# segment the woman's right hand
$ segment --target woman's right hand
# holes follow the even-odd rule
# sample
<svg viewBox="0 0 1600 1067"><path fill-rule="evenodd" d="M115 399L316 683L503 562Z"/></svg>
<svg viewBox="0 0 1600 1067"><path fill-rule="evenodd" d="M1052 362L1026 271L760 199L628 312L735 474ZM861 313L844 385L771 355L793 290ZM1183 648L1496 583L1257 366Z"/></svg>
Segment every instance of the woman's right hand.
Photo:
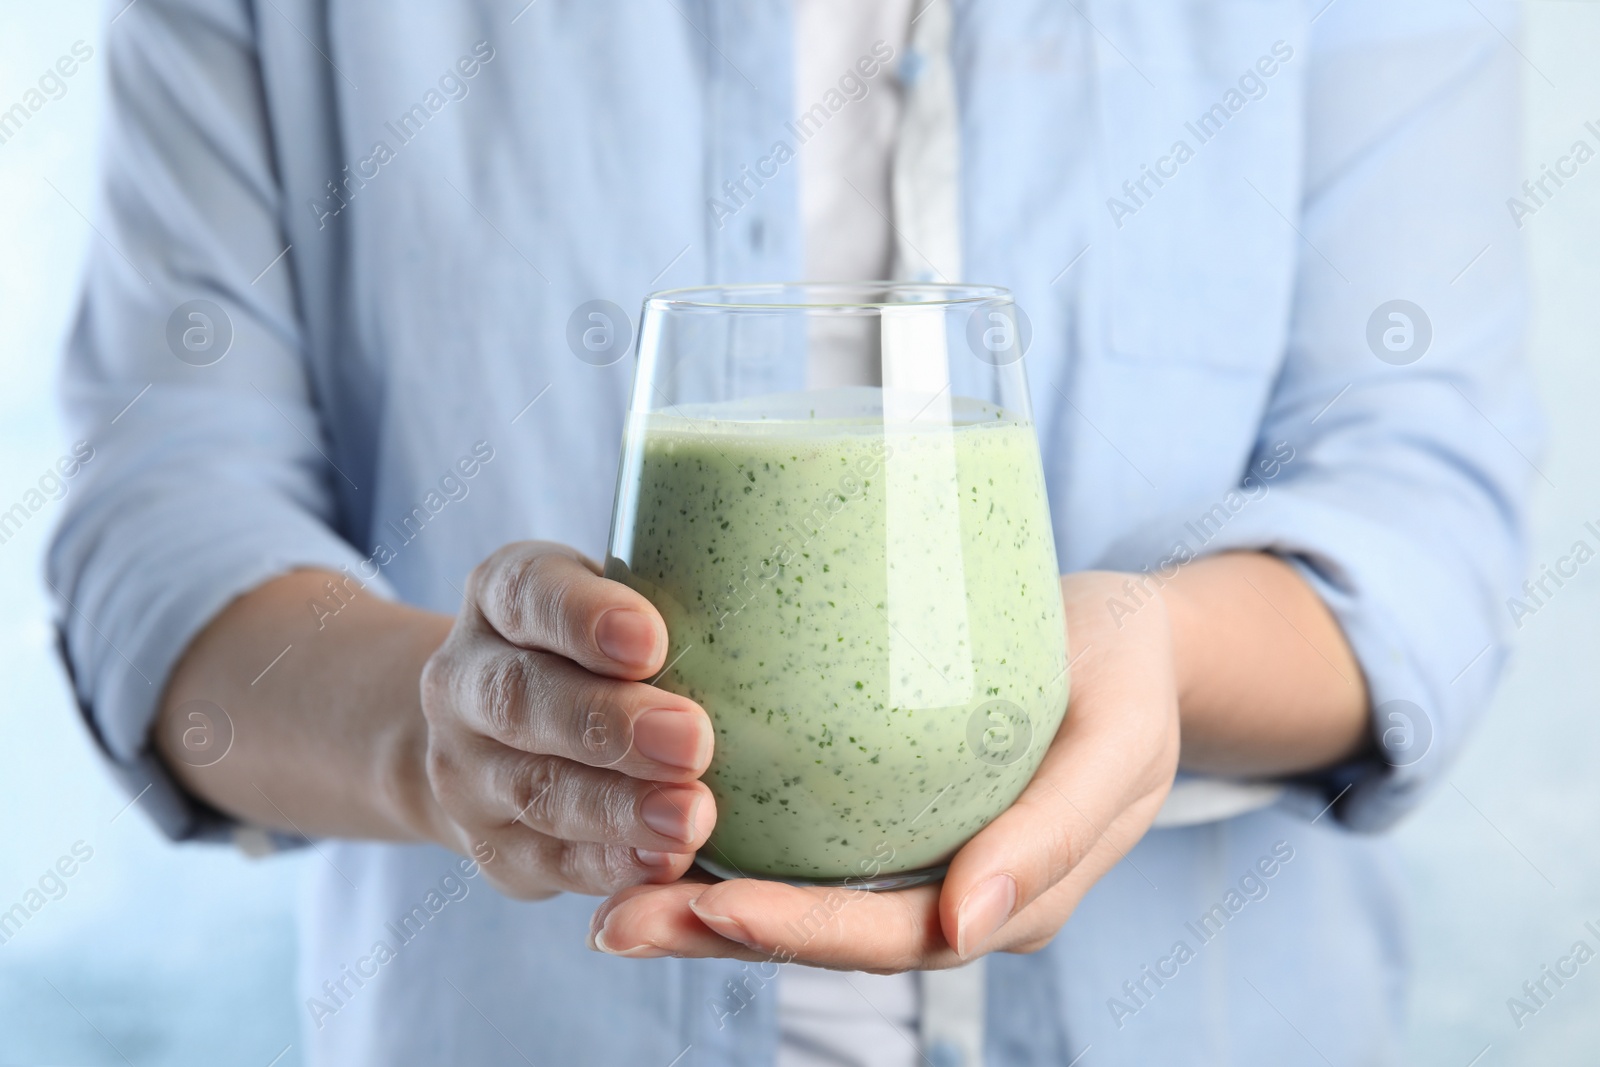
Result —
<svg viewBox="0 0 1600 1067"><path fill-rule="evenodd" d="M595 564L572 549L542 541L506 545L477 567L469 578L467 597L445 642L427 661L421 677L421 701L427 728L426 773L435 800L432 836L459 852L481 854L483 841L495 850L483 869L490 882L509 896L535 900L565 891L606 896L632 884L673 882L684 874L715 823L715 800L699 778L712 758L713 734L709 718L696 703L646 684L663 666L668 643L665 625L652 604L628 587L601 577Z"/></svg>

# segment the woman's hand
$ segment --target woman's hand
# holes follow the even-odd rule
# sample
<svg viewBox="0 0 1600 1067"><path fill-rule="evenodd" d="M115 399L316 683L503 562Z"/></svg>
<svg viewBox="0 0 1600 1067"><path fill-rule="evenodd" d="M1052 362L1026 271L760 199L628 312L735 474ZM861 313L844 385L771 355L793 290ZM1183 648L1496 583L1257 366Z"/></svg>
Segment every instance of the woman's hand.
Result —
<svg viewBox="0 0 1600 1067"><path fill-rule="evenodd" d="M1334 617L1293 565L1264 553L1227 553L1188 563L1153 596L1129 597L1130 575L1078 574L1062 580L1073 658L1071 709L1034 779L1015 805L959 851L942 886L878 894L743 880L716 884L680 881L715 821L714 800L699 779L711 759L712 726L698 705L648 685L666 655L665 627L650 604L569 548L531 543L504 547L475 571L466 603L455 620L366 593L350 574L296 570L235 600L190 644L169 682L152 740L188 790L246 823L312 836L435 841L481 859L485 840L496 852L485 874L508 894L532 899L562 891L614 894L595 915L596 947L628 955L775 957L877 971L946 966L985 950L1034 950L1049 942L1090 886L1142 837L1168 791L1178 756L1178 705L1181 698L1185 767L1238 776L1283 776L1355 759L1372 744L1365 679ZM222 756L197 761L185 742L195 700L232 728Z"/></svg>
<svg viewBox="0 0 1600 1067"><path fill-rule="evenodd" d="M706 956L793 961L817 966L882 973L953 966L988 951L1032 952L1049 943L1093 884L1137 843L1153 821L1172 783L1179 756L1178 692L1167 606L1159 594L1117 623L1106 608L1108 598L1123 596L1124 574L1082 573L1061 580L1072 658L1070 709L1033 780L1014 804L957 853L942 884L886 893L792 886L751 879L633 886L609 898L595 913L591 941L600 950L624 956Z"/></svg>
<svg viewBox="0 0 1600 1067"><path fill-rule="evenodd" d="M716 821L713 797L699 778L710 761L713 735L709 719L699 705L645 684L661 667L668 646L665 626L649 601L626 587L599 576L593 563L569 548L531 541L505 546L477 568L469 579L467 598L448 637L422 671L421 700L427 727L426 772L434 799L428 836L469 855L488 842L496 859L483 868L488 879L507 895L532 900L565 891L605 895L644 882L672 882L683 875Z"/></svg>

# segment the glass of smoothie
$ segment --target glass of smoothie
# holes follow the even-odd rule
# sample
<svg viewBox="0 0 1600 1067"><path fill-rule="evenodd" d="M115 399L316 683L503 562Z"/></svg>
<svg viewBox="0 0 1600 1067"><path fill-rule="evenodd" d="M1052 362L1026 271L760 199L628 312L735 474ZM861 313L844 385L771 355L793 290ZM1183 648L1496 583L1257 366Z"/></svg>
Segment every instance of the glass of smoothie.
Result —
<svg viewBox="0 0 1600 1067"><path fill-rule="evenodd" d="M1068 659L1055 548L1023 367L1028 328L1007 291L998 287L909 283L727 285L654 294L644 304L605 573L642 593L661 611L670 636L667 664L655 684L701 703L715 727L715 754L705 779L717 800L717 824L697 862L715 875L886 889L937 880L952 854L1017 798L1041 762L1068 705Z"/></svg>

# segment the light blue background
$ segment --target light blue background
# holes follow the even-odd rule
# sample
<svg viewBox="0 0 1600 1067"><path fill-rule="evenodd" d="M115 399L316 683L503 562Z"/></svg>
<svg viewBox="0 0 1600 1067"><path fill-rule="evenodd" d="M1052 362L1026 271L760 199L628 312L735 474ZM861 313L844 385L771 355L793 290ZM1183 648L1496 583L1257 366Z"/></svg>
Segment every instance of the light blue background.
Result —
<svg viewBox="0 0 1600 1067"><path fill-rule="evenodd" d="M0 911L11 906L80 839L95 853L53 901L0 949L0 1064L296 1064L298 1011L290 985L298 856L251 861L224 849L168 846L126 802L98 765L55 663L39 559L59 505L51 504L0 549ZM1567 950L1600 915L1600 727L1594 696L1600 677L1600 562L1594 562L1524 625L1518 650L1493 712L1449 782L1399 832L1407 859L1419 978L1413 997L1412 1061L1434 1064L1539 1064L1593 1062L1600 1033L1600 959L1591 963L1518 1031L1505 1001ZM97 54L0 152L0 511L14 503L66 449L52 406L54 367L92 229L94 137L104 73L97 3L0 1L0 111L8 107L80 38ZM1594 338L1600 337L1600 161L1593 161L1526 225L1534 266L1536 314L1530 349L1554 431L1536 506L1535 562L1551 563L1600 516L1600 366ZM1600 4L1524 4L1528 123L1523 174L1535 175L1600 123Z"/></svg>

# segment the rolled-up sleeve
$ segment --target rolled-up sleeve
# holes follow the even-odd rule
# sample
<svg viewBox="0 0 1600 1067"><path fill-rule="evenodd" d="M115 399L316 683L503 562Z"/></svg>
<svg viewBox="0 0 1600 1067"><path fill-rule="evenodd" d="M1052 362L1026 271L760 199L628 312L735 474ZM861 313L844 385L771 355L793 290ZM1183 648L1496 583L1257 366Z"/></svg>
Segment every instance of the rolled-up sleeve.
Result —
<svg viewBox="0 0 1600 1067"><path fill-rule="evenodd" d="M1523 575L1527 497L1539 473L1542 422L1520 351L1526 306L1518 233L1505 200L1519 185L1519 59L1504 36L1470 5L1392 5L1346 0L1328 7L1312 29L1303 199L1286 223L1298 229L1301 255L1286 360L1275 382L1254 456L1201 551L1265 550L1289 559L1321 594L1343 627L1370 688L1374 756L1307 779L1341 822L1357 830L1383 830L1410 809L1449 766L1488 701L1506 655L1510 629L1506 598ZM1161 535L1196 517L1192 508L1118 547L1120 562L1161 560L1173 545Z"/></svg>
<svg viewBox="0 0 1600 1067"><path fill-rule="evenodd" d="M141 804L174 837L212 836L226 823L182 794L151 754L148 734L169 674L192 638L230 601L269 579L298 567L359 568L365 560L338 533L333 480L344 477L329 457L322 412L305 369L294 292L294 261L281 231L279 195L248 3L146 0L115 19L106 48L111 92L103 142L103 176L82 300L68 344L62 390L70 428L92 447L48 556L47 578L57 597L62 640L78 698L95 736L133 793L148 789ZM281 650L261 649L262 669Z"/></svg>

